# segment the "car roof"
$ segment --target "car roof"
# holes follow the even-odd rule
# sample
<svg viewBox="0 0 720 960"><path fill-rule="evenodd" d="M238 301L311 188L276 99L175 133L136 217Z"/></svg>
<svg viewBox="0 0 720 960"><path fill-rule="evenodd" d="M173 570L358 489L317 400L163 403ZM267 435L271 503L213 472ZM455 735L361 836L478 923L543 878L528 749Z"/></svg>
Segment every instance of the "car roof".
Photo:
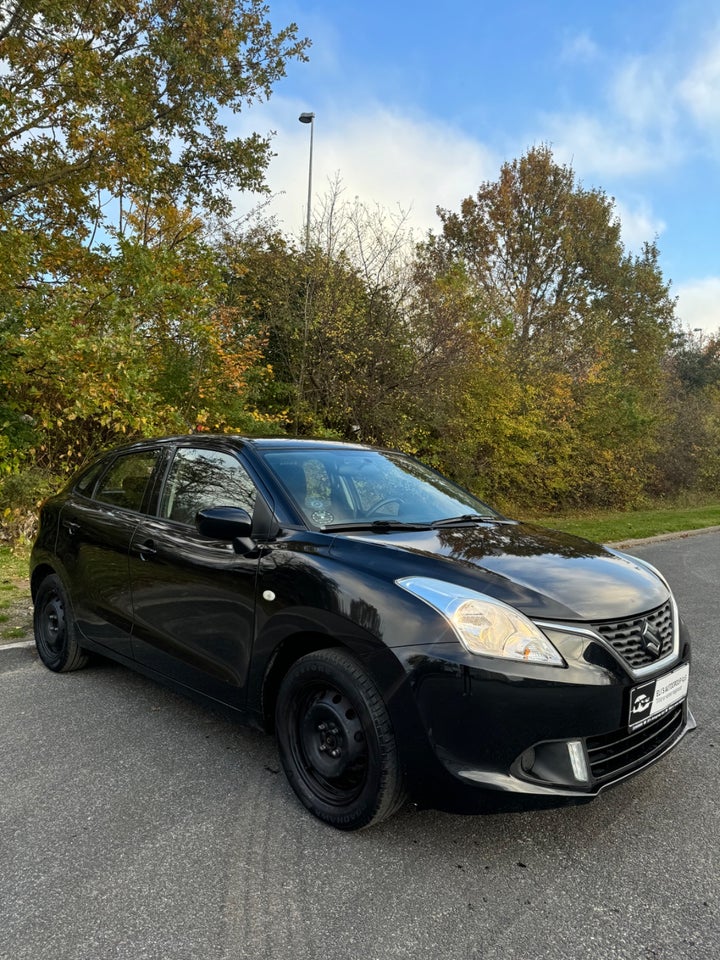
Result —
<svg viewBox="0 0 720 960"><path fill-rule="evenodd" d="M280 450L301 449L306 450L319 449L371 450L376 449L368 445L326 439L308 438L297 438L277 436L259 437L251 437L235 434L197 432L186 434L149 438L107 450L104 455L120 452L125 452L157 445L205 445L221 443L237 447L251 447L261 450L276 449Z"/></svg>
<svg viewBox="0 0 720 960"><path fill-rule="evenodd" d="M307 438L273 437L252 438L238 437L244 443L261 448L270 448L274 447L286 449L292 448L307 449L319 448L334 449L375 449L368 445L325 439Z"/></svg>

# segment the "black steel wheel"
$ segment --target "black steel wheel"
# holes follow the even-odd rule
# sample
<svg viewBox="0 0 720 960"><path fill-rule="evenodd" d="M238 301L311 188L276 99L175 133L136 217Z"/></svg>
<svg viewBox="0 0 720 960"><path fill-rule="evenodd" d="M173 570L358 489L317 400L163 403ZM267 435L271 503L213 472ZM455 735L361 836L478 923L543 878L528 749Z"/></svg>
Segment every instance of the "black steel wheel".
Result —
<svg viewBox="0 0 720 960"><path fill-rule="evenodd" d="M386 706L375 684L355 658L343 650L332 647L303 656L290 668L281 685L276 706L276 733L281 761L290 784L303 804L318 818L339 829L353 830L368 826L388 817L403 804L404 791L394 734Z"/></svg>
<svg viewBox="0 0 720 960"><path fill-rule="evenodd" d="M49 669L58 672L67 672L79 669L86 665L89 658L77 643L75 626L72 616L72 612L62 582L57 575L49 575L41 584L37 592L34 605L34 631L37 650L41 660Z"/></svg>

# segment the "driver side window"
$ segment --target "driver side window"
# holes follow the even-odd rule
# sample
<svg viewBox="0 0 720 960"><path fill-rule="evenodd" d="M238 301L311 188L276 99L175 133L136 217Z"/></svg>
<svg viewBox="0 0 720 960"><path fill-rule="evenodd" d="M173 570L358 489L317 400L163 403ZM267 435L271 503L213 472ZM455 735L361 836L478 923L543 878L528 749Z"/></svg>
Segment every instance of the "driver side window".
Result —
<svg viewBox="0 0 720 960"><path fill-rule="evenodd" d="M232 506L244 508L251 516L257 493L254 483L238 460L228 453L206 449L183 448L177 450L164 488L159 511L161 517L190 525L194 524L196 515L200 509L218 506Z"/></svg>

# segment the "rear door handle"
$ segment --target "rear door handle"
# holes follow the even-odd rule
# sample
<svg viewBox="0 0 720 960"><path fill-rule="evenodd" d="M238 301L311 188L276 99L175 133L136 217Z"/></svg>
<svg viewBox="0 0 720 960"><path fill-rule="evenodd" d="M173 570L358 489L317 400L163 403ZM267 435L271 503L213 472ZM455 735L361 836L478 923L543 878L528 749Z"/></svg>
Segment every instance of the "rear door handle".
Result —
<svg viewBox="0 0 720 960"><path fill-rule="evenodd" d="M139 545L140 558L144 560L157 554L157 550L153 540L149 539Z"/></svg>
<svg viewBox="0 0 720 960"><path fill-rule="evenodd" d="M75 522L66 520L62 524L71 536L75 534L80 528L80 524Z"/></svg>

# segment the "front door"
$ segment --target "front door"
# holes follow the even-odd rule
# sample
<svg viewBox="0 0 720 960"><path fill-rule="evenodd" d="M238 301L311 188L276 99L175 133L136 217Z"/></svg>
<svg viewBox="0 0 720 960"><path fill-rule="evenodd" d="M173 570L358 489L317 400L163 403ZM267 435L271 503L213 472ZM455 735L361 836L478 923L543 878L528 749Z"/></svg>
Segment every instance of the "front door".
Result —
<svg viewBox="0 0 720 960"><path fill-rule="evenodd" d="M226 451L190 447L177 449L160 498L157 517L144 517L135 530L130 549L130 576L134 615L133 649L137 660L156 672L221 701L239 707L244 706L247 674L253 639L258 558L238 556L231 543L212 540L198 534L194 518L200 509L215 506L240 506L252 515L258 491L237 457Z"/></svg>

